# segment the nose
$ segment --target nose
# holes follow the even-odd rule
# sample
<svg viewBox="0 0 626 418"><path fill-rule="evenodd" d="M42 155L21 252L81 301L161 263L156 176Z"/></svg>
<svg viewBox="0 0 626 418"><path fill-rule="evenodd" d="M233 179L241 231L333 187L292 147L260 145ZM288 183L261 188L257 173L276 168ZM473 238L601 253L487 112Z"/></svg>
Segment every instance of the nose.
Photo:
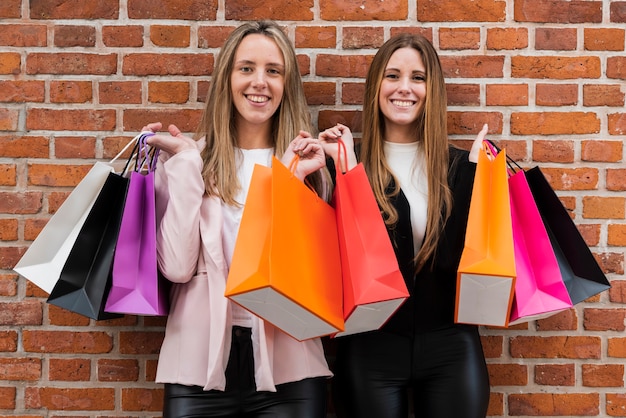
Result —
<svg viewBox="0 0 626 418"><path fill-rule="evenodd" d="M399 85L398 90L402 92L409 92L410 90L410 81L409 77L402 77L401 76Z"/></svg>
<svg viewBox="0 0 626 418"><path fill-rule="evenodd" d="M252 80L253 87L258 88L260 88L265 87L266 83L266 75L264 71L259 71L255 73L255 75L253 81Z"/></svg>

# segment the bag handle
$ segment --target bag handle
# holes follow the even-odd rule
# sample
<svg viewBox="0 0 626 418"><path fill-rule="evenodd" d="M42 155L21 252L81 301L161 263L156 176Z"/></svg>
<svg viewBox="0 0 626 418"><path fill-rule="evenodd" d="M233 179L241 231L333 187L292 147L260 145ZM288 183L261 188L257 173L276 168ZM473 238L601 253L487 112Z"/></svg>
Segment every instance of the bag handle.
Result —
<svg viewBox="0 0 626 418"><path fill-rule="evenodd" d="M343 154L345 165L346 163L346 170L347 172L348 160L347 153L347 149L345 144L340 137L337 138L338 150L338 163L339 167L336 167L336 174L341 174L341 175L345 174L342 169L341 161L341 157Z"/></svg>
<svg viewBox="0 0 626 418"><path fill-rule="evenodd" d="M506 157L507 163L507 170L510 176L514 174L519 171L523 171L523 168L511 157L507 153ZM488 139L482 141L494 156L498 154L501 150L494 142Z"/></svg>

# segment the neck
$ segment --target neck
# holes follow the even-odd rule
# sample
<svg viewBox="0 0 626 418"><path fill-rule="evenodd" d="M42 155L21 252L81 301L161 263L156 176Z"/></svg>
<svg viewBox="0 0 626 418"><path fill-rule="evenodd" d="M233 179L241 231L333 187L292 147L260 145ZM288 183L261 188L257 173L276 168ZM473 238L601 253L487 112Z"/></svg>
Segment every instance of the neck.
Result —
<svg viewBox="0 0 626 418"><path fill-rule="evenodd" d="M416 134L415 127L412 125L395 125L393 126L388 126L385 128L384 139L389 142L400 143L411 143L420 140Z"/></svg>
<svg viewBox="0 0 626 418"><path fill-rule="evenodd" d="M237 131L237 147L244 149L249 149L270 148L273 146L273 142L271 138L271 121L269 121L262 125L255 125L243 122L237 124L236 133Z"/></svg>

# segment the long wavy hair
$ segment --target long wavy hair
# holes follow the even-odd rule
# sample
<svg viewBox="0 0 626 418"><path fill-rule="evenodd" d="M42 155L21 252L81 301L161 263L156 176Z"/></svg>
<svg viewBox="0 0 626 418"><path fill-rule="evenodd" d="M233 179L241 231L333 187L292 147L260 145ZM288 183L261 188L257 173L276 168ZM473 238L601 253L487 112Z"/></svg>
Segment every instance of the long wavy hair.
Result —
<svg viewBox="0 0 626 418"><path fill-rule="evenodd" d="M235 29L224 43L216 60L204 111L197 130L196 139L204 137L206 141L206 146L201 154L204 162L203 171L206 193L210 196L217 196L227 204L236 205L235 196L241 186L237 180L235 150L237 143L237 135L235 123L235 112L230 77L233 70L235 53L242 40L248 35L259 34L266 36L274 41L282 53L285 62L284 91L280 105L273 116L271 130L275 156L280 158L292 140L298 135L300 130L311 131L311 122L295 51L288 37L276 23L271 21L255 21L245 23ZM307 182L313 186L320 196L323 192L323 173L319 171L307 176Z"/></svg>
<svg viewBox="0 0 626 418"><path fill-rule="evenodd" d="M366 78L363 114L363 132L360 156L366 170L376 198L380 206L386 223L391 226L397 223L398 215L390 200L400 192L399 184L386 162L384 154L384 145L385 119L379 104L380 88L388 61L395 51L402 48L413 48L421 55L426 74L426 94L424 106L416 125L415 138L423 144L428 178L428 196L426 232L422 246L415 258L416 270L421 269L429 258L434 255L444 225L450 215L452 200L448 179L449 153L447 131L447 103L445 81L438 56L432 44L423 36L412 34L400 34L391 38L379 49L372 62ZM388 190L392 180L395 187Z"/></svg>

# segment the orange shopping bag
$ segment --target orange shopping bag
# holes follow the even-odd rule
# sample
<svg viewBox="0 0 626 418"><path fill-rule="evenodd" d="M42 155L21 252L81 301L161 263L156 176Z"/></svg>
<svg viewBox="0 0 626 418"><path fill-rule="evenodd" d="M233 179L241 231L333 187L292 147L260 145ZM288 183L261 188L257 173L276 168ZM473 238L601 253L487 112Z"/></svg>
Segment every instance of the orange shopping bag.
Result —
<svg viewBox="0 0 626 418"><path fill-rule="evenodd" d="M298 179L277 159L273 157L272 168L255 165L226 285L225 296L299 340L303 340L332 334L343 330L341 271L334 209Z"/></svg>
<svg viewBox="0 0 626 418"><path fill-rule="evenodd" d="M345 322L345 330L334 336L342 336L379 329L410 295L399 267L387 230L363 165L361 162L345 174L338 169L336 175L336 185L334 194L343 280L343 307ZM346 156L345 145L339 140L341 157Z"/></svg>
<svg viewBox="0 0 626 418"><path fill-rule="evenodd" d="M496 326L508 326L514 291L516 272L506 157L504 149L494 157L485 142L479 154L470 205L464 247L458 268L455 319L456 323L465 323Z"/></svg>

